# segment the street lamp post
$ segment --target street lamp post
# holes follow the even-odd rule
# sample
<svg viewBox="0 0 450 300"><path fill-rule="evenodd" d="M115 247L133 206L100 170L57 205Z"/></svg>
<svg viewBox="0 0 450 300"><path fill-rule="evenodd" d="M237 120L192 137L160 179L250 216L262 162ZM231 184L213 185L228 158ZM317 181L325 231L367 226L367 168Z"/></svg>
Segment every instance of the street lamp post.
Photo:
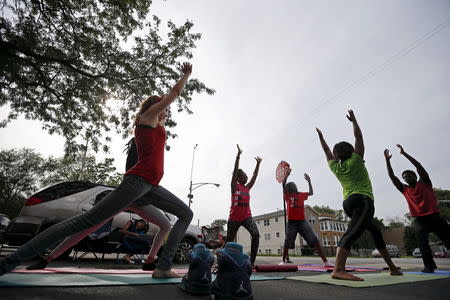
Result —
<svg viewBox="0 0 450 300"><path fill-rule="evenodd" d="M190 207L192 202L193 196L192 191L202 186L207 185L214 185L219 188L220 184L216 183L203 182L199 183L194 183L192 182L193 168L194 163L195 151L198 145L199 144L196 144L193 149L193 154L192 158L191 171L190 183L189 190L189 194L187 195L188 199L188 206Z"/></svg>

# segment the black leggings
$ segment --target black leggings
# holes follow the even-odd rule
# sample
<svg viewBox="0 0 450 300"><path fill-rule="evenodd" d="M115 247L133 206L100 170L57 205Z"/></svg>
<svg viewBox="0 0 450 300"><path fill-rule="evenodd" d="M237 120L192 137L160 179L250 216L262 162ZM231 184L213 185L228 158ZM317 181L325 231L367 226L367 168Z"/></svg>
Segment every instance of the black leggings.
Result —
<svg viewBox="0 0 450 300"><path fill-rule="evenodd" d="M430 215L415 217L413 222L418 240L423 262L426 267L435 268L437 267L433 259L433 255L429 243L428 235L432 232L436 234L441 240L444 245L447 249L450 249L450 227L448 223L441 217L439 213L430 214Z"/></svg>
<svg viewBox="0 0 450 300"><path fill-rule="evenodd" d="M242 221L238 221L228 220L227 229L227 235L226 242L233 242L235 239L238 230L241 225L250 232L251 238L251 262L253 265L256 259L259 244L259 240L260 236L258 228L252 217L250 217Z"/></svg>
<svg viewBox="0 0 450 300"><path fill-rule="evenodd" d="M345 249L350 250L352 244L363 234L365 230L369 231L373 238L377 249L382 250L387 249L381 231L376 226L373 219L375 209L373 200L368 196L360 194L351 194L343 203L343 208L347 216L351 219L348 225L348 229L339 241L338 246Z"/></svg>

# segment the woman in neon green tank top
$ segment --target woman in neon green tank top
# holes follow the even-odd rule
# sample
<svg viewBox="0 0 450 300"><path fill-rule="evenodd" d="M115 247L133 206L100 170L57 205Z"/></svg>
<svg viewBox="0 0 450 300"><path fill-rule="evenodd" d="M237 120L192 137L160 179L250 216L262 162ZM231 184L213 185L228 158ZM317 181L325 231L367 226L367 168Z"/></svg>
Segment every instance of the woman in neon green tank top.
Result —
<svg viewBox="0 0 450 300"><path fill-rule="evenodd" d="M373 193L369 176L363 160L364 154L364 145L362 133L353 111L349 110L346 118L353 124L353 128L355 139L355 147L347 142L340 142L335 145L332 152L326 142L320 129L316 128L322 147L325 153L328 164L331 170L342 185L344 198L343 207L346 214L351 220L347 230L339 242L338 246L334 271L331 274L332 278L345 280L362 281L363 279L345 271L345 266L347 258L350 252L351 245L362 235L365 230L369 230L375 242L377 248L390 269L391 275L403 275L393 263L390 257L380 230L375 225L373 221L374 211Z"/></svg>

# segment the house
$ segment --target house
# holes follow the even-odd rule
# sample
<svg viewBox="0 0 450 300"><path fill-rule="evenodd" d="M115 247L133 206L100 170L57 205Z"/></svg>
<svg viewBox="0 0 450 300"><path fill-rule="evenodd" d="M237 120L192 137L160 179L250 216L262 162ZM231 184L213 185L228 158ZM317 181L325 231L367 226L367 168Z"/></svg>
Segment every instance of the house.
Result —
<svg viewBox="0 0 450 300"><path fill-rule="evenodd" d="M336 249L339 241L344 234L348 227L348 222L338 220L335 215L331 214L321 214L319 218L320 233L319 236L325 255L330 256L334 256L336 253Z"/></svg>

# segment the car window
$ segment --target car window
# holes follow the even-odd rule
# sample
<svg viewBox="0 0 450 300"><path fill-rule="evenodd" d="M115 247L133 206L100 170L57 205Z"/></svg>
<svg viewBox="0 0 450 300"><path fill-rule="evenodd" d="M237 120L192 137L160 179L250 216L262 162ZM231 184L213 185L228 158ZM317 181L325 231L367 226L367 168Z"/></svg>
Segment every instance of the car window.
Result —
<svg viewBox="0 0 450 300"><path fill-rule="evenodd" d="M65 182L57 184L39 192L32 197L42 198L48 200L52 200L68 196L77 193L99 186L100 185L89 182L77 181L72 182Z"/></svg>
<svg viewBox="0 0 450 300"><path fill-rule="evenodd" d="M98 194L95 198L94 205L95 205L110 193L113 191L111 190L107 190L105 191L104 191Z"/></svg>

